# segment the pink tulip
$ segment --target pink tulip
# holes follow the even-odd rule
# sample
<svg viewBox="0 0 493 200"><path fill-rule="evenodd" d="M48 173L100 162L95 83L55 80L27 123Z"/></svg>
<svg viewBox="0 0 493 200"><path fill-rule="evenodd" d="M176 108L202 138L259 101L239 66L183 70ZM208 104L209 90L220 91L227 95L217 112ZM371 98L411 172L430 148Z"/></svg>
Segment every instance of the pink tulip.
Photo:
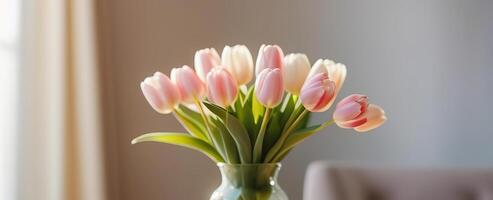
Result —
<svg viewBox="0 0 493 200"><path fill-rule="evenodd" d="M196 101L201 101L205 93L206 88L203 82L199 78L195 72L188 66L184 65L184 66L180 68L176 68L172 69L171 74L171 79L177 86L181 94L181 98L184 103L192 104Z"/></svg>
<svg viewBox="0 0 493 200"><path fill-rule="evenodd" d="M354 128L354 130L358 131L359 132L364 132L369 131L376 128L380 126L387 120L384 110L380 107L378 105L370 104L365 114L367 119L367 122L360 126Z"/></svg>
<svg viewBox="0 0 493 200"><path fill-rule="evenodd" d="M376 105L368 104L367 96L358 94L354 94L347 97L342 100L337 104L336 109L333 115L335 121L338 126L342 128L353 128L359 132L363 132L371 130L379 126L385 122L386 118L383 109Z"/></svg>
<svg viewBox="0 0 493 200"><path fill-rule="evenodd" d="M180 103L180 94L178 89L174 83L165 75L160 72L156 72L152 77L147 77L140 85L143 93L146 99L149 103L153 109L160 113L165 114L172 112L176 106Z"/></svg>
<svg viewBox="0 0 493 200"><path fill-rule="evenodd" d="M336 87L335 91L335 95L332 99L327 106L330 107L334 102L343 84L346 77L346 66L343 64L339 63L335 63L334 61L326 59L318 59L313 65L307 77L307 79L319 73L327 73L329 77L329 80L333 81L335 83Z"/></svg>
<svg viewBox="0 0 493 200"><path fill-rule="evenodd" d="M327 73L320 73L313 76L306 80L301 90L300 95L300 99L302 103L306 109L312 112L323 112L327 110L330 106L330 102L332 102L335 97L335 93L336 87L334 81L329 80L329 77Z"/></svg>
<svg viewBox="0 0 493 200"><path fill-rule="evenodd" d="M208 96L209 100L223 107L227 107L228 106L235 101L238 91L238 87L236 82L230 73L225 69L221 67L217 67L219 68L214 68L209 72L207 76Z"/></svg>
<svg viewBox="0 0 493 200"><path fill-rule="evenodd" d="M207 49L202 49L198 51L196 51L194 59L194 66L198 76L204 82L206 82L206 78L208 73L213 68L221 64L221 60L218 53L217 52L214 48L205 48Z"/></svg>
<svg viewBox="0 0 493 200"><path fill-rule="evenodd" d="M259 50L256 63L256 75L258 76L264 69L269 68L274 69L279 68L282 73L284 66L283 61L284 55L282 50L279 46L275 45L262 45Z"/></svg>
<svg viewBox="0 0 493 200"><path fill-rule="evenodd" d="M268 108L272 108L277 106L281 101L284 93L283 80L282 73L280 69L274 69L266 68L259 74L256 80L255 87L255 93L256 97L261 104Z"/></svg>

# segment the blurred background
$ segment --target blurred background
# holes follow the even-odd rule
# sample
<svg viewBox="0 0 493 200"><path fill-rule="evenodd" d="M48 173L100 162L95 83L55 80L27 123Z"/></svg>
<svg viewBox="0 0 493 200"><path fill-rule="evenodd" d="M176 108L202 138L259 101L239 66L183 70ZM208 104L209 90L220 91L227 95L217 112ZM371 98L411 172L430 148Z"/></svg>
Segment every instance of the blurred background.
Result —
<svg viewBox="0 0 493 200"><path fill-rule="evenodd" d="M221 51L224 45L246 44L254 56L261 44L279 44L286 53L306 52L312 63L319 58L328 58L347 65L348 75L339 98L355 92L369 94L370 100L385 108L389 120L380 128L365 134L333 127L327 128L297 147L284 161L280 179L282 186L292 199L301 199L304 174L308 163L317 160L323 160L382 165L441 167L493 168L493 109L491 105L493 80L493 0L373 0L246 1L234 0L203 1L175 0L104 0L94 1L72 0L0 0L0 195L0 199L122 199L206 199L220 183L218 168L208 158L191 150L163 144L130 145L131 139L143 133L164 130L183 131L172 115L159 115L148 105L140 91L139 82L156 71L168 73L173 66L192 65L194 52L200 48L213 47ZM331 111L314 116L313 122L329 119Z"/></svg>

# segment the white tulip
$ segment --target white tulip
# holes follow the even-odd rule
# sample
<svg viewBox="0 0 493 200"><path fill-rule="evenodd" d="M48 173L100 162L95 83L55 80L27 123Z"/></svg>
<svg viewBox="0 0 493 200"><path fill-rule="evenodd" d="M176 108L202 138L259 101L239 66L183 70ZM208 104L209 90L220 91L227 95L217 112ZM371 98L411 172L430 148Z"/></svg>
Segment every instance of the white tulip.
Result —
<svg viewBox="0 0 493 200"><path fill-rule="evenodd" d="M310 71L310 63L307 56L304 54L287 54L284 59L284 83L285 89L295 95L299 95L302 86L306 78Z"/></svg>
<svg viewBox="0 0 493 200"><path fill-rule="evenodd" d="M231 74L236 81L237 81L238 85L243 85L248 83L252 80L253 76L253 61L252 56L249 50L246 46L242 45L236 45L232 47L228 46L224 47L221 58L222 60L222 65L226 67L226 68Z"/></svg>

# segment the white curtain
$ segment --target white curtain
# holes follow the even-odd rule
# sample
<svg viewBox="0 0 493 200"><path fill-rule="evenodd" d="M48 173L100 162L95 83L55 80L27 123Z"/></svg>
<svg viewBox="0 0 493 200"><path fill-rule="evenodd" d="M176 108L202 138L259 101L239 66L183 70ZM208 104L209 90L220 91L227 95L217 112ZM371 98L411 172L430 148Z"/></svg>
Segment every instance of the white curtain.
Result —
<svg viewBox="0 0 493 200"><path fill-rule="evenodd" d="M25 0L23 6L21 62L20 117L20 131L18 172L20 177L17 184L19 199L34 200L97 200L104 199L104 184L101 123L97 66L94 1L90 0Z"/></svg>

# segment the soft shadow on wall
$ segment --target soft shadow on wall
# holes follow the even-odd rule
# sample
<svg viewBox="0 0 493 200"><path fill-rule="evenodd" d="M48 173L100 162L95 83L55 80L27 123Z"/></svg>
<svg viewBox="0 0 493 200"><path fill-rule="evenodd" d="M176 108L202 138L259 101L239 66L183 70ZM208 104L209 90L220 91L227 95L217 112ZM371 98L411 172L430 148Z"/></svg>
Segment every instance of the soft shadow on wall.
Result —
<svg viewBox="0 0 493 200"><path fill-rule="evenodd" d="M105 0L99 2L100 34L106 97L108 168L111 199L205 199L219 183L219 174L213 163L200 154L174 146L155 144L130 146L130 140L141 133L162 130L183 130L171 115L159 115L149 107L140 93L138 85L143 78L158 70L168 73L171 68L185 64L192 65L194 51L201 48L214 47L221 51L223 46L240 43L248 45L254 55L262 43L277 43L287 52L305 52L313 63L317 58L329 58L348 65L348 77L340 97L359 91L370 95L371 100L385 107L390 120L382 127L370 134L358 135L352 131L332 127L305 142L286 159L281 174L281 183L292 199L301 199L304 170L309 162L320 159L369 163L408 165L487 166L493 166L493 147L489 141L493 132L489 115L493 110L489 105L491 81L489 77L493 72L493 27L491 23L493 3L479 0L465 1L434 0L430 1L379 0L375 1L319 1L203 1L191 2L178 0L160 1ZM313 118L316 122L331 116L329 112Z"/></svg>

